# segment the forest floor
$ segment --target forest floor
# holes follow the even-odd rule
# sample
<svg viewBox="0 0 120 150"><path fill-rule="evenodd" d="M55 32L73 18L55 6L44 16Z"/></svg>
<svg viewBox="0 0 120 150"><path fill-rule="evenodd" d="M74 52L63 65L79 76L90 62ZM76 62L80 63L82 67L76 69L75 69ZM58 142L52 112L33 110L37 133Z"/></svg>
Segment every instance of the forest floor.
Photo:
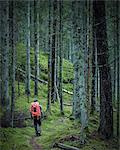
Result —
<svg viewBox="0 0 120 150"><path fill-rule="evenodd" d="M33 150L42 150L40 145L36 143L35 135L34 137L33 135L30 141L30 145L32 145Z"/></svg>

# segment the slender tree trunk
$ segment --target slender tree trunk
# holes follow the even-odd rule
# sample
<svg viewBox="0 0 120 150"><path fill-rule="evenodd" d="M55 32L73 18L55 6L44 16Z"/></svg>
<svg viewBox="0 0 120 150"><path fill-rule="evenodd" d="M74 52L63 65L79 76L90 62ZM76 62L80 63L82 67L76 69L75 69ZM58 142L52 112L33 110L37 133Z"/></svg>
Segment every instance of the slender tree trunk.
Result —
<svg viewBox="0 0 120 150"><path fill-rule="evenodd" d="M1 47L2 41L1 43L2 39L1 41L2 37L2 33L1 30L0 31L0 103L1 105L2 92L2 77L1 79L2 75L2 68L1 70L2 66L2 45ZM1 29L3 29L1 28L2 26L2 22L1 19L2 21L1 16L2 18L1 12L2 14L1 8L2 10L1 1L0 3L0 29Z"/></svg>
<svg viewBox="0 0 120 150"><path fill-rule="evenodd" d="M119 16L120 11L120 7L118 6L120 6L120 2L118 0L116 3L116 9L117 9L116 13L116 17L117 23L116 21L117 36L117 58L118 56L117 61L117 133L118 145L118 150L119 148L120 133L120 126L119 128L120 124L120 105L119 101L120 97L120 45L119 47L120 42L119 44L120 38L120 20L119 22L120 14Z"/></svg>
<svg viewBox="0 0 120 150"><path fill-rule="evenodd" d="M57 5L57 1L55 0L53 2L53 27L52 42L52 89L51 98L51 102L54 103L55 99L54 100L56 92L55 91L56 77L56 66L55 68L56 64L56 59L55 61L56 51L55 47L56 39L56 15Z"/></svg>
<svg viewBox="0 0 120 150"><path fill-rule="evenodd" d="M58 30L57 30L57 15L55 15L55 17L56 19L55 20L56 20L56 29L55 29L56 31L55 31L55 64L54 64L54 88L57 87L57 53L58 53L58 49L57 49L57 33L58 33ZM57 101L57 94L56 94L56 89L53 95L53 99L54 101ZM55 14L57 14L57 8ZM56 4L57 5L57 4ZM57 6L56 7L57 7Z"/></svg>
<svg viewBox="0 0 120 150"><path fill-rule="evenodd" d="M87 3L87 7L86 5L87 11L87 43L86 41L87 47L87 59L86 57L87 61L87 65L88 63L87 70L87 79L86 80L87 84L86 88L87 86L87 92L86 90L87 96L87 104L88 102L87 106L89 106L89 96L90 98L89 91L89 87L90 73L90 28L91 30L90 25L90 16L92 18L90 15L90 9L91 11L90 6L90 1L85 2Z"/></svg>
<svg viewBox="0 0 120 150"><path fill-rule="evenodd" d="M47 110L50 111L51 107L51 91L52 90L51 87L52 89L51 85L52 87L51 80L51 76L52 70L51 65L52 61L51 63L52 59L52 55L51 46L51 0L49 0L49 28L48 26L49 30L49 49L48 62L48 97Z"/></svg>
<svg viewBox="0 0 120 150"><path fill-rule="evenodd" d="M69 40L69 59L71 63L72 61L72 46L71 37Z"/></svg>
<svg viewBox="0 0 120 150"><path fill-rule="evenodd" d="M74 68L74 85L73 100L73 116L76 118L80 118L80 107L79 92L79 72L78 65L79 61L78 63L79 53L79 46L77 34L78 20L78 13L77 15L78 11L77 3L78 2L74 1L72 3L72 14L73 20L72 18L73 22L72 21L73 25L73 34L74 50L74 62L73 60Z"/></svg>
<svg viewBox="0 0 120 150"><path fill-rule="evenodd" d="M15 2L13 1L10 2L10 8L11 6L10 10L11 20L11 30L12 28L11 33L11 37L10 41L11 39L11 45L12 53L11 57L12 55L12 60L11 64L12 68L11 75L11 85L12 83L11 87L12 85L11 89L12 87L11 92L11 123L12 127L14 126L14 122L13 119L14 121L14 116L15 102L15 60L16 56L15 53L16 55L15 41L16 41L15 36L15 25L16 27L15 20Z"/></svg>
<svg viewBox="0 0 120 150"><path fill-rule="evenodd" d="M30 33L30 46L33 47L34 47L34 1L30 1L30 14L33 14L31 15L30 16L30 30L31 28Z"/></svg>
<svg viewBox="0 0 120 150"><path fill-rule="evenodd" d="M30 1L27 2L28 7L27 5L28 10L27 17L27 27L28 25L27 30L27 41L26 56L27 56L26 63L26 93L28 97L28 102L29 102L30 88Z"/></svg>
<svg viewBox="0 0 120 150"><path fill-rule="evenodd" d="M97 98L97 45L96 36L95 32L92 32L92 37L91 38L92 42L91 40L92 45L91 49L92 47L92 82L91 97L91 113L93 114L96 108ZM92 7L92 3L90 3L90 5L91 11L90 16L91 14L92 20L91 25L93 25L93 15L92 11L93 9L91 7ZM93 26L92 29L90 30L95 31L93 28L94 28Z"/></svg>
<svg viewBox="0 0 120 150"><path fill-rule="evenodd" d="M116 96L117 93L116 91L117 89L117 59L116 58L117 54L116 56L117 50L117 36L116 35L117 31L115 30L117 30L116 25L117 25L117 21L116 14L117 16L116 12L117 14L116 9L116 5L115 7L116 2L114 2L113 5L114 8L113 9L114 13L113 11L114 17L114 28L113 26L114 30L114 36L113 34L114 42L114 60L115 58L114 63L114 70L113 77L114 75L113 80L114 78L113 85L113 103L115 108L116 106L116 102L117 96L116 98L117 94Z"/></svg>
<svg viewBox="0 0 120 150"><path fill-rule="evenodd" d="M35 54L35 88L34 95L37 96L38 96L38 82L37 78L39 78L39 1L34 0L34 39L35 41L34 42L35 46L34 44Z"/></svg>
<svg viewBox="0 0 120 150"><path fill-rule="evenodd" d="M78 3L80 7L79 6L79 10L80 14L79 14L81 17L79 21L80 25L80 31L78 28L79 43L80 53L79 51L79 56L78 61L79 59L79 66L78 64L79 68L78 67L79 71L79 88L78 86L79 90L79 92L80 96L79 94L80 106L80 113L81 129L80 133L81 135L81 142L83 143L85 142L85 138L86 134L85 133L85 129L88 125L88 121L87 106L87 98L86 93L87 95L86 86L87 88L86 79L87 72L86 65L86 60L85 55L86 57L86 51L87 45L83 43L86 43L86 34L87 32L85 24L86 24L86 3L87 2L83 1L79 3Z"/></svg>
<svg viewBox="0 0 120 150"><path fill-rule="evenodd" d="M97 69L97 96L99 100L100 97L100 75L99 66ZM98 105L101 105L99 103L101 102L99 102Z"/></svg>
<svg viewBox="0 0 120 150"><path fill-rule="evenodd" d="M59 8L59 3L57 0L57 6L56 15L57 13L56 20L56 41L55 45L56 51L56 56L55 54L56 58L55 56L56 64L56 70L55 68L56 72L55 75L56 73L56 85L55 85L57 89L59 88L58 85L59 83L58 78L58 74L59 70L58 72L59 66L59 58L58 60L59 52L59 14L60 6ZM57 101L58 100L57 96L57 92L56 94L55 97L56 95L55 100ZM59 93L58 92L58 94L59 94Z"/></svg>
<svg viewBox="0 0 120 150"><path fill-rule="evenodd" d="M94 43L96 43L96 37L94 33L93 32L93 38L94 40L93 44L94 44L93 48L92 57L92 85L91 98L91 113L93 114L95 110L96 96L96 84L95 86L96 82L96 46L98 46Z"/></svg>
<svg viewBox="0 0 120 150"><path fill-rule="evenodd" d="M18 96L20 96L20 85L19 76L18 79Z"/></svg>
<svg viewBox="0 0 120 150"><path fill-rule="evenodd" d="M73 37L71 37L71 44L72 52L71 61L73 64L74 59L73 50L74 48Z"/></svg>
<svg viewBox="0 0 120 150"><path fill-rule="evenodd" d="M98 83L99 85L98 80L98 59L97 46L96 33L95 36L95 110L99 108L97 107L98 105Z"/></svg>
<svg viewBox="0 0 120 150"><path fill-rule="evenodd" d="M98 131L99 131L100 135L107 139L108 138L112 137L113 133L113 118L112 101L112 90L110 72L110 68L108 64L108 54L107 56L108 48L106 30L106 22L101 23L103 24L99 24L102 21L100 20L105 20L105 2L103 1L94 1L93 4L93 12L95 19L95 24L98 24L96 27L95 34L96 32L97 44L98 54L102 54L98 56L98 65L99 65L103 66L99 68L100 72L100 123Z"/></svg>
<svg viewBox="0 0 120 150"><path fill-rule="evenodd" d="M87 38L87 12L86 14L87 8L87 1L86 1L82 3L83 5L83 15L84 13L83 22L83 42L84 56L84 67L85 81L85 93L87 93L87 78L88 68L88 64L87 59L88 61L87 57L88 59L88 53L87 40L88 36ZM86 98L84 99L87 99L87 94L86 96L85 94Z"/></svg>
<svg viewBox="0 0 120 150"><path fill-rule="evenodd" d="M87 20L88 25L87 32L87 41L88 45L87 43L88 49L88 70L87 74L88 72L87 83L87 97L88 109L90 109L91 96L92 90L91 88L92 84L92 58L93 44L93 28L92 30L93 26L92 27L93 23L93 12L92 14L93 10L93 6L91 1L87 1L87 9L88 7L87 11L88 11L87 15L88 21Z"/></svg>
<svg viewBox="0 0 120 150"><path fill-rule="evenodd" d="M1 121L1 126L6 127L6 126L10 126L10 107L9 90L9 63L8 65L9 59L9 3L7 0L5 1L0 2L1 4L1 32L2 36L1 41L1 47L2 51L1 52L2 60L2 64L1 68L2 74L1 78L2 80L2 86L1 90L2 89L1 93L2 93L1 97L2 113L3 115Z"/></svg>
<svg viewBox="0 0 120 150"><path fill-rule="evenodd" d="M47 41L49 40L48 35L49 37L48 32L49 32L47 28L45 39L45 52L46 52L50 51L48 49L49 46L48 45L49 42ZM47 24L46 27L48 27L48 22L47 20L46 23ZM48 20L48 18L46 19Z"/></svg>
<svg viewBox="0 0 120 150"><path fill-rule="evenodd" d="M62 14L63 8L63 1L60 1L59 4L60 8L59 12L60 10L59 15L60 13L60 18L59 33L59 52L60 62L59 66L60 64L59 77L59 88L60 102L60 110L62 115L63 113L63 102L62 87L63 79L62 75L63 69L63 52L62 48L63 50L62 43L62 38L63 34L62 36L63 31L62 20L62 16L63 12Z"/></svg>

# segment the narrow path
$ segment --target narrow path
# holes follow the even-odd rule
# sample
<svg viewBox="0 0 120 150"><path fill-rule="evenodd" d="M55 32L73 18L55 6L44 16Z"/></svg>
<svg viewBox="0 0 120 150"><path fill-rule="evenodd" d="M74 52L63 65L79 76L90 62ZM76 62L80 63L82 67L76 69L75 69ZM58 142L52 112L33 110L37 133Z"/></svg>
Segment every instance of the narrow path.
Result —
<svg viewBox="0 0 120 150"><path fill-rule="evenodd" d="M35 138L37 137L33 136L32 137L30 140L30 145L32 145L33 149L34 150L42 150L41 146L38 144L37 145Z"/></svg>

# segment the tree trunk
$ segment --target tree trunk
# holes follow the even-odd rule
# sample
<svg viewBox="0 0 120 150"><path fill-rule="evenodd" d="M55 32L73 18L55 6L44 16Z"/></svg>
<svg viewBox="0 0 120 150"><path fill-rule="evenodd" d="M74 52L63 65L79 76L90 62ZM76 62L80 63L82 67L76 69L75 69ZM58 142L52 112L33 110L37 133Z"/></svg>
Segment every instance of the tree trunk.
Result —
<svg viewBox="0 0 120 150"><path fill-rule="evenodd" d="M93 43L94 47L93 45L92 59L92 83L91 98L91 113L93 114L95 110L96 98L97 98L96 95L96 80L97 82L96 76L97 72L96 74L96 68L97 64L95 63L97 63L96 58L97 60L96 56L97 56L96 38L95 34L93 32L93 38L94 42ZM94 29L93 30L94 32Z"/></svg>
<svg viewBox="0 0 120 150"><path fill-rule="evenodd" d="M78 79L79 77L79 92L80 96L79 94L80 106L80 117L81 125L80 138L81 138L80 140L83 144L85 141L85 131L84 129L88 126L88 122L87 105L87 98L86 93L87 95L86 86L87 88L86 79L87 72L86 65L87 45L83 43L86 43L86 36L87 32L86 27L86 16L87 18L86 11L86 3L87 2L83 1L79 3L78 3L80 7L79 8L79 12L80 18L79 22L80 26L80 29L78 29L79 48L80 49L78 61L79 62L78 67L79 75Z"/></svg>
<svg viewBox="0 0 120 150"><path fill-rule="evenodd" d="M63 50L62 44L62 40L63 34L62 36L63 31L62 20L62 16L63 12L62 14L63 8L63 1L60 1L59 4L60 8L59 12L60 16L60 20L59 31L59 55L60 59L59 66L60 64L59 77L59 88L60 102L60 110L62 115L63 113L63 102L62 87L63 79L62 75L63 69L63 52L62 48Z"/></svg>
<svg viewBox="0 0 120 150"><path fill-rule="evenodd" d="M11 68L12 66L11 73L11 124L13 128L14 122L13 123L14 118L15 100L15 74L16 70L15 72L16 68L15 70L16 66L15 68L16 54L16 50L15 43L16 39L15 37L16 27L15 18L16 20L15 15L15 3L16 2L12 1L10 3L10 22L11 34L10 38L11 48L11 59L12 57L11 62Z"/></svg>
<svg viewBox="0 0 120 150"><path fill-rule="evenodd" d="M117 54L116 56L117 52L117 34L116 36L117 32L117 27L116 29L117 21L118 21L116 17L117 15L116 8L115 4L117 3L115 1L113 4L114 9L113 7L113 9L114 13L113 11L114 19L114 28L113 26L114 30L114 36L113 34L114 42L114 55L113 53L114 57L115 60L114 61L114 66L113 79L114 79L113 84L113 102L115 109L116 107L117 93L117 59L116 58Z"/></svg>
<svg viewBox="0 0 120 150"><path fill-rule="evenodd" d="M68 145L61 143L56 143L55 142L54 147L58 147L63 149L66 150L81 150L79 148Z"/></svg>
<svg viewBox="0 0 120 150"><path fill-rule="evenodd" d="M2 48L1 44L2 34L1 30L0 31L0 103L1 105L2 92L2 77L1 79L2 75L2 68L1 70L2 66ZM1 29L3 28L1 28L2 26L2 21L1 16L2 18L1 12L2 14L1 8L2 10L1 3L0 1L0 29Z"/></svg>
<svg viewBox="0 0 120 150"><path fill-rule="evenodd" d="M6 127L6 126L10 126L10 107L9 90L9 63L8 65L9 59L9 2L7 1L2 2L4 1L0 2L1 4L1 32L2 36L1 41L1 47L2 51L1 52L2 60L2 64L1 68L2 74L1 78L2 82L1 95L1 99L2 113L1 126Z"/></svg>
<svg viewBox="0 0 120 150"><path fill-rule="evenodd" d="M39 77L39 1L34 0L34 39L35 41L34 42L35 46L34 44L35 56L35 86L34 95L37 96L38 96L38 82L37 78Z"/></svg>
<svg viewBox="0 0 120 150"><path fill-rule="evenodd" d="M20 96L20 82L18 77L18 83L17 81L18 85L17 83L18 87L17 85L18 89L18 96Z"/></svg>
<svg viewBox="0 0 120 150"><path fill-rule="evenodd" d="M72 3L72 17L73 23L72 21L73 27L73 37L74 49L74 53L73 51L74 55L74 62L73 60L74 68L74 85L73 100L73 116L76 118L80 118L80 108L79 93L78 89L79 85L79 81L77 80L79 80L78 65L78 52L79 54L78 47L79 47L78 44L77 30L76 30L78 25L77 23L78 19L77 21L78 17L77 19L78 15L77 14L78 12L77 3L78 2L74 1Z"/></svg>
<svg viewBox="0 0 120 150"><path fill-rule="evenodd" d="M120 20L119 22L120 14L120 9L119 5L120 7L120 2L118 1L116 2L116 6L117 12L116 10L116 15L117 23L116 21L117 36L117 57L118 55L117 62L117 136L118 142L117 140L118 144L118 148L119 150L119 146L120 132L120 126L119 128L120 124L120 105L119 101L120 97L120 45L119 47L120 41Z"/></svg>
<svg viewBox="0 0 120 150"><path fill-rule="evenodd" d="M30 96L30 1L28 1L27 3L28 7L27 5L28 10L27 15L27 27L28 25L27 30L27 41L26 56L27 56L26 63L26 93L29 98L29 94ZM28 101L29 99L28 97Z"/></svg>
<svg viewBox="0 0 120 150"><path fill-rule="evenodd" d="M30 46L33 47L34 47L34 1L30 1L30 14L33 14L31 15L30 16Z"/></svg>
<svg viewBox="0 0 120 150"><path fill-rule="evenodd" d="M98 131L99 131L100 135L107 139L108 138L112 137L113 133L113 118L112 101L112 90L110 72L110 68L108 64L108 54L107 56L108 48L107 40L106 27L106 21L102 22L102 24L100 24L101 20L105 20L105 2L103 1L94 1L93 4L93 14L95 18L94 23L97 24L95 32L96 33L97 45L98 54L102 54L100 55L98 55L98 65L101 65L101 67L99 67L100 75L100 123Z"/></svg>
<svg viewBox="0 0 120 150"><path fill-rule="evenodd" d="M56 66L55 68L56 64L56 59L55 61L56 53L55 45L56 41L56 15L57 5L57 1L55 0L53 2L53 27L52 42L52 65L51 63L52 67L52 89L51 98L51 102L54 103L55 99L56 92L55 91L56 77Z"/></svg>
<svg viewBox="0 0 120 150"><path fill-rule="evenodd" d="M95 109L96 99L97 99L96 94L97 93L96 90L97 89L96 86L97 81L96 77L98 76L96 76L97 72L96 74L97 66L97 59L96 55L97 57L96 41L95 34L93 32L93 7L92 2L88 1L87 4L87 25L88 23L87 32L87 43L88 55L87 59L88 58L87 62L88 62L87 79L87 95L88 109L90 108L91 110L90 114L91 113L94 113ZM89 106L90 104L90 107Z"/></svg>
<svg viewBox="0 0 120 150"><path fill-rule="evenodd" d="M52 59L52 55L51 46L51 0L49 0L49 28L48 26L49 30L49 49L48 62L48 97L47 110L50 111L51 107L51 91L52 90L51 87L52 89L51 85L52 87L51 82L51 72L52 70L51 65L52 61L51 63Z"/></svg>

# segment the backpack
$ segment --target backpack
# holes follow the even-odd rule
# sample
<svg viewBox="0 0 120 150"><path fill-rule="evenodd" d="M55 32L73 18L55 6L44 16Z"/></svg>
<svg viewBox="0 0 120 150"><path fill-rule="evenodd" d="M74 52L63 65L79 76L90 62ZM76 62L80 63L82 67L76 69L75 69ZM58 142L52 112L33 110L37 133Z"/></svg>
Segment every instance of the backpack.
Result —
<svg viewBox="0 0 120 150"><path fill-rule="evenodd" d="M42 107L43 106L39 105L41 113L41 118L43 118L43 114Z"/></svg>
<svg viewBox="0 0 120 150"><path fill-rule="evenodd" d="M38 102L35 102L31 103L31 112L33 117L37 116L38 117L42 116L41 115L41 111L39 105L39 103Z"/></svg>

